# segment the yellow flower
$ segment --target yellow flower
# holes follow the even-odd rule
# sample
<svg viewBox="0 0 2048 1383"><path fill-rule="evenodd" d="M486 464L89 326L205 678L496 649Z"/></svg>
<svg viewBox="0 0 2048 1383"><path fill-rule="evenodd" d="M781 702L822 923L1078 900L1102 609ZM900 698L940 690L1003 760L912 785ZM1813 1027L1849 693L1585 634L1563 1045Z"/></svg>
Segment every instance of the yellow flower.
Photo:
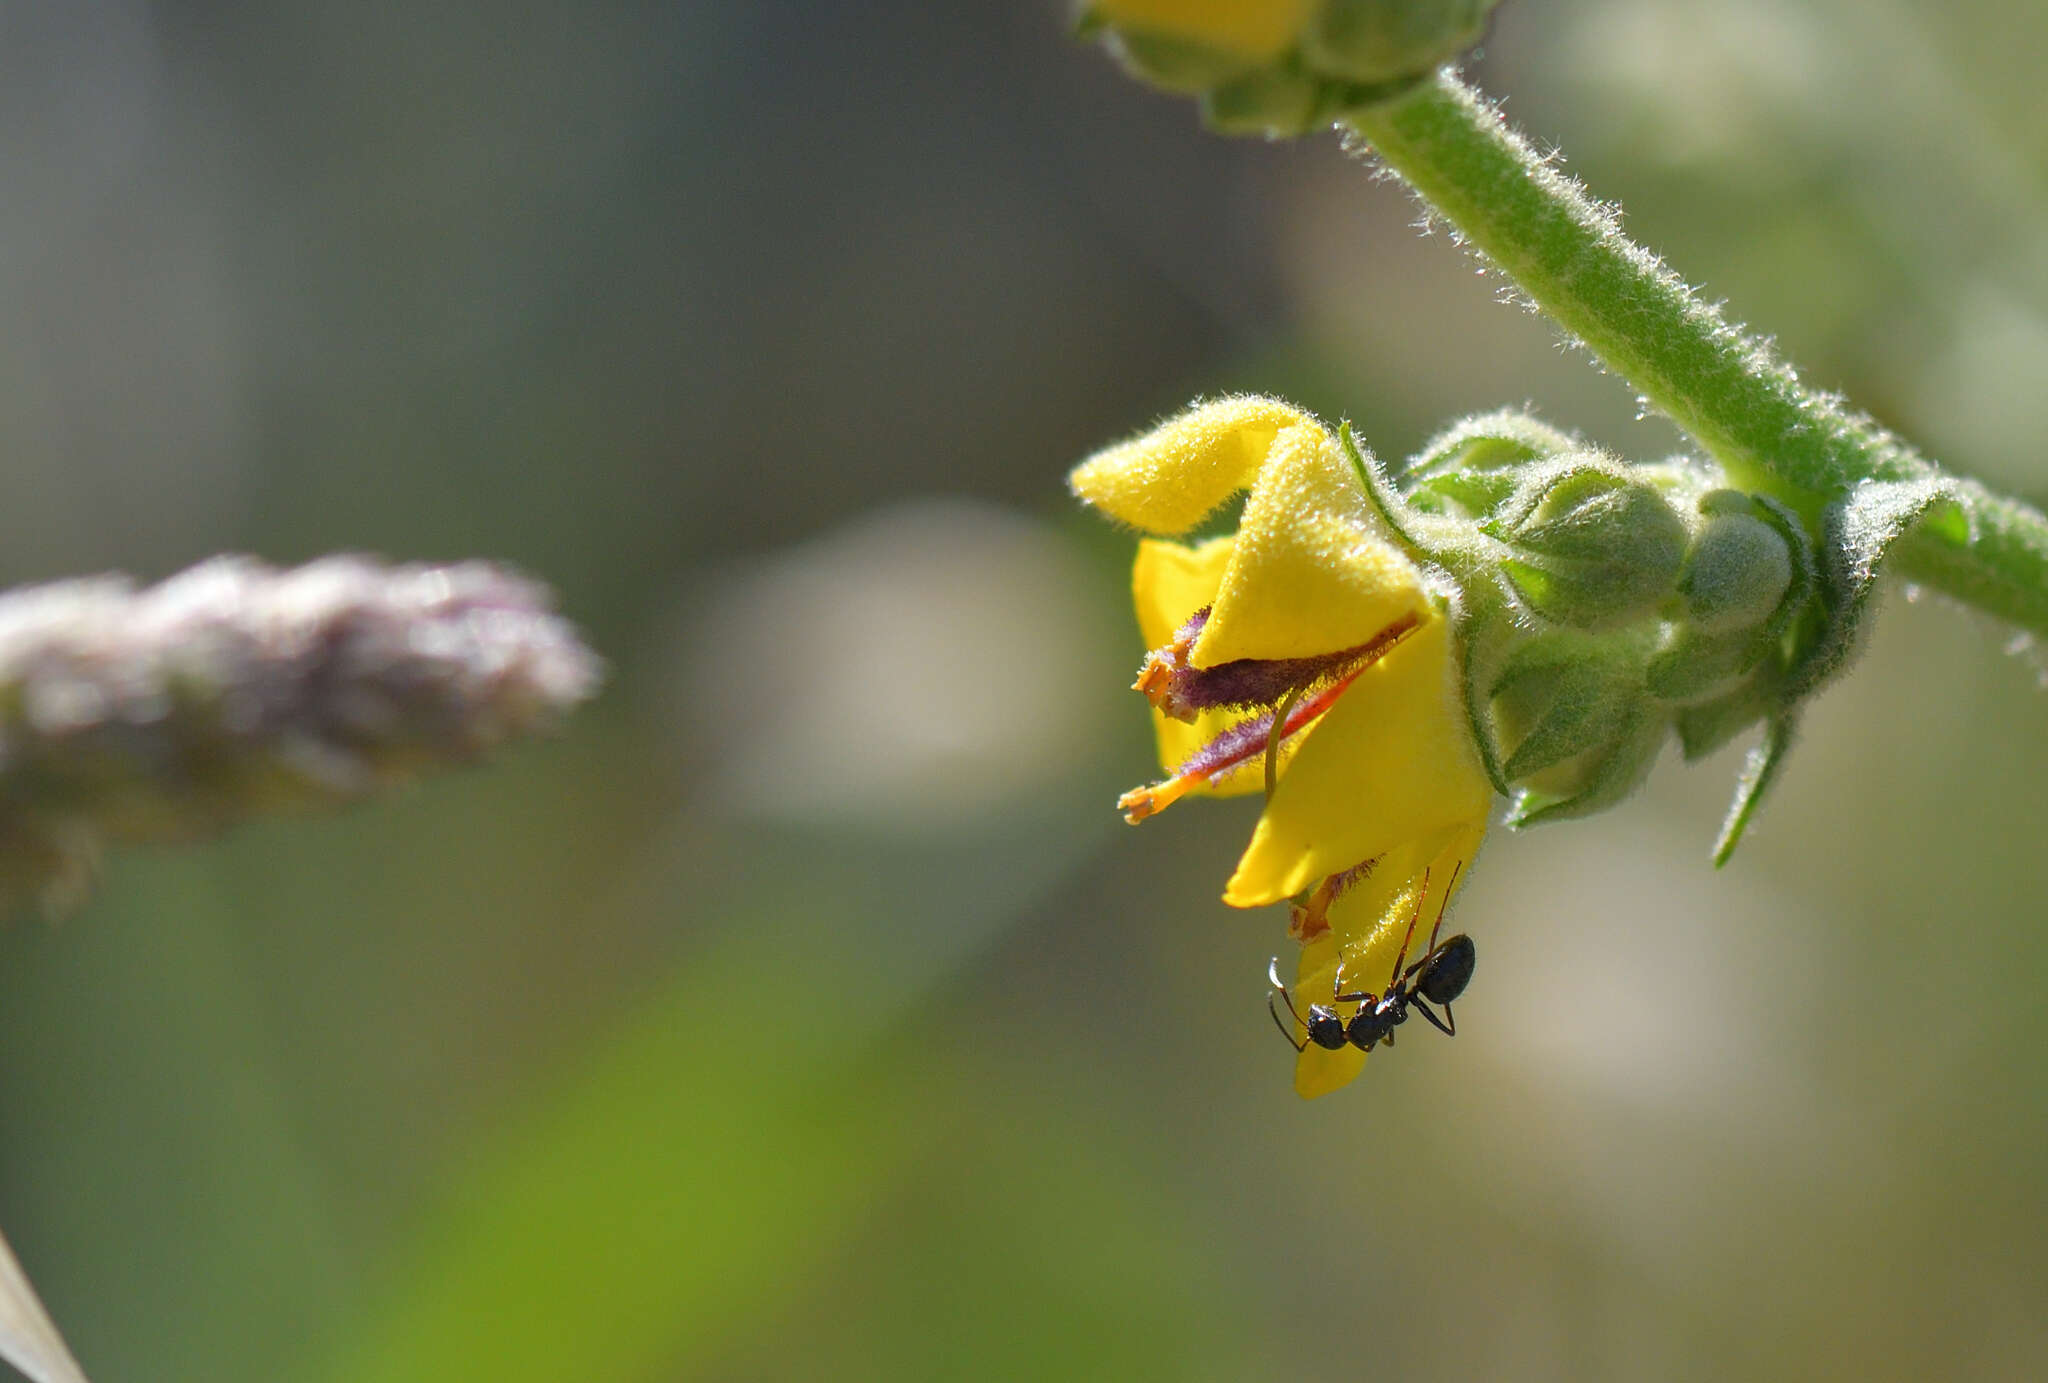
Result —
<svg viewBox="0 0 2048 1383"><path fill-rule="evenodd" d="M1295 898L1292 932L1305 943L1294 1000L1300 1013L1340 992L1383 993L1419 898L1430 909L1407 959L1420 959L1432 919L1482 839L1492 796L1464 711L1451 628L1419 569L1382 521L1336 439L1312 416L1274 399L1238 396L1196 406L1138 439L1103 451L1074 470L1075 493L1109 515L1155 535L1140 544L1134 575L1135 606L1150 652L1137 684L1153 703L1165 781L1127 794L1120 805L1135 822L1192 793L1229 794L1266 788L1267 806L1223 894L1227 904L1250 908ZM1309 1097L1355 1077L1365 1053L1308 1046L1297 1065L1297 1088ZM1236 493L1249 489L1236 533L1194 544L1174 542Z"/></svg>

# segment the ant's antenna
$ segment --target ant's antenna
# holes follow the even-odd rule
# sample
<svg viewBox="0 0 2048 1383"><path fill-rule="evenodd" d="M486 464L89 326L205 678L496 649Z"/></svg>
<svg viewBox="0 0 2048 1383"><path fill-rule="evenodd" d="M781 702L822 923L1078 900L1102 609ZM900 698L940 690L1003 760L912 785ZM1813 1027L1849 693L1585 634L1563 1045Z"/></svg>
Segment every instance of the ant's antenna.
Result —
<svg viewBox="0 0 2048 1383"><path fill-rule="evenodd" d="M1454 861L1454 868L1440 904L1439 914L1431 932L1426 954L1435 950L1438 937L1450 897L1455 888L1456 880L1462 867L1462 860Z"/></svg>
<svg viewBox="0 0 2048 1383"><path fill-rule="evenodd" d="M1290 1015L1296 1024L1306 1029L1307 1025L1293 1007L1290 994L1277 973L1277 956L1269 960L1269 977L1273 990L1269 995L1269 1014L1288 1042L1299 1052L1305 1051L1306 1042L1296 1040L1291 1030L1282 1023L1273 1004L1273 999L1276 995L1287 1005Z"/></svg>
<svg viewBox="0 0 2048 1383"><path fill-rule="evenodd" d="M1307 1044L1306 1040L1297 1040L1292 1032L1278 1016L1277 1010L1273 1004L1273 995L1269 994L1269 1014L1283 1037L1299 1053L1305 1052ZM1288 1005L1292 1013L1291 1000ZM1296 1022L1300 1020L1297 1015Z"/></svg>

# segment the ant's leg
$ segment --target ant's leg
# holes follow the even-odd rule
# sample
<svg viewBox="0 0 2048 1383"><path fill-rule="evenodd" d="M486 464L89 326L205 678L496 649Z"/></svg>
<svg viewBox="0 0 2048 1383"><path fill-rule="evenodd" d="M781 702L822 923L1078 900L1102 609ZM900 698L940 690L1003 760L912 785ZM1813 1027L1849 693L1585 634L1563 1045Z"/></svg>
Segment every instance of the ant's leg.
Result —
<svg viewBox="0 0 2048 1383"><path fill-rule="evenodd" d="M1307 1041L1297 1041L1293 1034L1278 1016L1277 1010L1273 1004L1273 995L1269 994L1269 1013L1283 1037L1299 1053L1305 1052ZM1289 1007L1292 1014L1291 1001ZM1296 1022L1300 1021L1297 1015Z"/></svg>
<svg viewBox="0 0 2048 1383"><path fill-rule="evenodd" d="M1333 994L1332 1005L1350 1002L1357 1002L1368 1006L1378 1004L1379 996L1367 991L1348 993L1341 992L1341 983L1332 987L1338 991Z"/></svg>
<svg viewBox="0 0 2048 1383"><path fill-rule="evenodd" d="M1418 994L1411 1001L1413 1007L1440 1031L1451 1037L1456 1035L1455 1022L1451 1015L1451 1006L1446 1005L1444 1018L1440 1020L1425 1000Z"/></svg>
<svg viewBox="0 0 2048 1383"><path fill-rule="evenodd" d="M1377 1003L1377 996L1369 992L1363 991L1352 993L1343 993L1341 981L1343 963L1340 955L1339 963L1333 974L1333 987L1332 1006L1348 1002L1359 1002L1368 1004Z"/></svg>

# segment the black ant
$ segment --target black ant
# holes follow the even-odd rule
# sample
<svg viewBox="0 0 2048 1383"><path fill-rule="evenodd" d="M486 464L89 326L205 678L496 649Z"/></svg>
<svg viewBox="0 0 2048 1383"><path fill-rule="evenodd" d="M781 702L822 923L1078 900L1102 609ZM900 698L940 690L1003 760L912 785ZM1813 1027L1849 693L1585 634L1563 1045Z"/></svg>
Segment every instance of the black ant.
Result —
<svg viewBox="0 0 2048 1383"><path fill-rule="evenodd" d="M1269 1012L1285 1038L1301 1053L1311 1043L1329 1050L1341 1050L1347 1043L1367 1051L1380 1044L1394 1045L1394 1029L1406 1020L1411 1006L1447 1036L1456 1036L1450 1005L1467 987L1476 965L1476 949L1469 935L1457 934L1437 945L1437 936L1462 862L1455 866L1424 956L1404 970L1403 965L1429 887L1427 870L1385 994L1334 992L1330 1005L1311 1004L1306 1021L1296 1011L1288 991L1277 974L1277 957L1268 967L1274 994L1269 996ZM1291 1017L1306 1030L1306 1041L1297 1041L1272 1004L1275 996L1287 1004ZM1347 1023L1335 1006L1354 1001L1361 1005ZM1442 1019L1429 1005L1443 1005ZM1332 991L1341 990L1341 979L1334 979Z"/></svg>

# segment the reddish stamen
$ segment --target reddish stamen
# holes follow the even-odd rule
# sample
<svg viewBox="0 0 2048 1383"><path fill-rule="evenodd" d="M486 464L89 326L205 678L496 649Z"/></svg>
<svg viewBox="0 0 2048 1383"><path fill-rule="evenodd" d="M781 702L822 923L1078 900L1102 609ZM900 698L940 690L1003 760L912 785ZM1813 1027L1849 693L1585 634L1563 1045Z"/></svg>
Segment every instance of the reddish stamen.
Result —
<svg viewBox="0 0 2048 1383"><path fill-rule="evenodd" d="M1272 734L1273 711L1250 717L1228 728L1164 782L1126 792L1117 802L1127 821L1134 825L1161 810L1198 786L1216 784L1222 777L1262 756ZM1328 709L1370 664L1357 666L1323 690L1296 703L1281 728L1282 742L1294 736Z"/></svg>
<svg viewBox="0 0 2048 1383"><path fill-rule="evenodd" d="M1135 824L1159 812L1199 786L1216 784L1224 777L1266 754L1276 739L1274 731L1275 710L1268 710L1230 725L1183 763L1169 779L1122 794L1117 804L1128 822ZM1401 617L1360 648L1358 660L1329 685L1294 702L1279 728L1278 741L1284 743L1326 712L1360 674L1380 660L1421 623L1412 612ZM1208 615L1205 608L1182 629L1185 635ZM1149 661L1140 678L1141 690L1152 665Z"/></svg>

